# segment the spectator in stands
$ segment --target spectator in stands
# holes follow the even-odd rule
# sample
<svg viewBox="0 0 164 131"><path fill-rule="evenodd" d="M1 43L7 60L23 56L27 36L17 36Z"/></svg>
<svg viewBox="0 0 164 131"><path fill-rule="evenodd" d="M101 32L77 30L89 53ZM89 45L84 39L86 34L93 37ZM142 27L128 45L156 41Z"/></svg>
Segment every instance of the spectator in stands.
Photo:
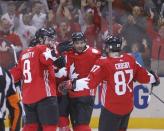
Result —
<svg viewBox="0 0 164 131"><path fill-rule="evenodd" d="M113 9L116 13L116 18L119 23L123 25L123 24L127 23L126 17L129 15L132 10L133 7L136 6L140 6L142 8L144 5L144 0L112 0L112 11Z"/></svg>
<svg viewBox="0 0 164 131"><path fill-rule="evenodd" d="M72 15L69 8L67 7L68 1L66 0L60 0L60 1L56 14L56 18L57 24L58 24L63 21L67 23L69 23L72 19Z"/></svg>
<svg viewBox="0 0 164 131"><path fill-rule="evenodd" d="M109 12L108 7L108 2L105 0L96 0L96 5L99 16L104 17L108 16Z"/></svg>
<svg viewBox="0 0 164 131"><path fill-rule="evenodd" d="M142 16L142 12L140 7L138 6L134 6L132 12L132 14L127 17L128 23L126 23L123 27L122 33L123 37L125 37L126 40L128 45L129 45L134 42L139 40L143 40L141 39L148 37L144 34L146 34L146 20L144 16Z"/></svg>
<svg viewBox="0 0 164 131"><path fill-rule="evenodd" d="M150 37L152 41L152 51L151 55L152 53L151 57L152 59L151 64L151 68L155 70L158 70L159 72L159 74L164 75L164 70L163 66L159 66L164 64L164 23L159 22L160 24L158 25L158 29L156 32L153 28L153 23L154 13L150 8L150 16L147 21L148 22L147 31L147 32Z"/></svg>
<svg viewBox="0 0 164 131"><path fill-rule="evenodd" d="M84 24L86 23L85 20L86 13L92 13L92 18L93 16L92 22L94 25L97 33L100 31L101 27L101 18L99 14L98 10L96 6L96 2L93 0L82 0L81 3L81 9L79 11L79 23L81 24L82 30L84 33L83 28L83 26L85 26Z"/></svg>
<svg viewBox="0 0 164 131"><path fill-rule="evenodd" d="M1 35L0 40L0 65L6 68L7 69L8 69L14 65L15 64L13 54L13 50L11 49L11 45L12 43L15 47L16 52L18 53L22 49L22 45L21 41L19 37L15 32L11 31L11 25L12 27L11 22L4 18L1 18L0 23L0 37Z"/></svg>
<svg viewBox="0 0 164 131"><path fill-rule="evenodd" d="M6 13L2 15L1 19L5 19L8 20L8 21L11 25L10 30L14 30L14 28L16 20L16 6L14 2L10 1L11 2L7 2L7 12Z"/></svg>
<svg viewBox="0 0 164 131"><path fill-rule="evenodd" d="M96 45L97 34L98 36L96 29L96 25L94 23L94 10L93 9L89 7L89 8L86 9L84 18L85 22L85 26L84 24L85 30L83 30L87 40L89 44L89 46L94 47L96 47L95 43Z"/></svg>
<svg viewBox="0 0 164 131"><path fill-rule="evenodd" d="M58 5L58 1L56 0L47 0L48 7L49 9L54 11L55 13L57 11Z"/></svg>
<svg viewBox="0 0 164 131"><path fill-rule="evenodd" d="M123 26L116 21L116 14L113 10L112 15L112 31L113 35L117 35L115 36L120 35L121 35L122 30ZM109 35L109 26L110 22L107 16L106 18L102 18L101 26L101 30L104 35L107 36L108 33ZM105 36L104 38L106 38Z"/></svg>
<svg viewBox="0 0 164 131"><path fill-rule="evenodd" d="M58 36L57 41L60 42L66 41L71 39L71 29L69 24L63 21L63 22L60 23L57 31L57 38Z"/></svg>
<svg viewBox="0 0 164 131"><path fill-rule="evenodd" d="M29 45L31 38L33 38L35 34L37 29L36 28L34 25L30 25L31 19L31 15L27 13L22 14L21 12L19 15L19 22L18 20L19 24L17 30L18 35L19 35L23 45L23 49L27 48Z"/></svg>
<svg viewBox="0 0 164 131"><path fill-rule="evenodd" d="M47 20L46 27L52 27L56 29L57 28L56 17L56 11L55 13L52 9L48 11Z"/></svg>
<svg viewBox="0 0 164 131"><path fill-rule="evenodd" d="M101 19L100 17L101 13L99 9L99 5L96 5L96 2L92 0L82 0L81 3L81 7L79 11L78 10L79 16L79 23L81 27L81 31L84 32L85 35L88 42L91 47L97 47L98 35L101 29Z"/></svg>
<svg viewBox="0 0 164 131"><path fill-rule="evenodd" d="M31 24L36 27L37 30L45 26L46 21L46 17L47 17L44 11L43 12L43 7L44 7L42 2L38 1L36 1L33 3L32 12L32 17Z"/></svg>

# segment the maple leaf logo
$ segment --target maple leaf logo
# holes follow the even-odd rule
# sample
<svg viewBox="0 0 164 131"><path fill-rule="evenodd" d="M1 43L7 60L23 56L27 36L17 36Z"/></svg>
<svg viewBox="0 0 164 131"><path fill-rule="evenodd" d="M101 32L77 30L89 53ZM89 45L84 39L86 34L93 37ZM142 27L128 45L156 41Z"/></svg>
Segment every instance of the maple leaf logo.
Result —
<svg viewBox="0 0 164 131"><path fill-rule="evenodd" d="M77 78L78 78L79 74L78 75L75 71L75 67L73 62L70 67L70 72L69 77L72 81Z"/></svg>
<svg viewBox="0 0 164 131"><path fill-rule="evenodd" d="M54 61L58 58L52 56L51 51L49 48L46 48L46 51L42 54L44 55L46 60L51 59Z"/></svg>

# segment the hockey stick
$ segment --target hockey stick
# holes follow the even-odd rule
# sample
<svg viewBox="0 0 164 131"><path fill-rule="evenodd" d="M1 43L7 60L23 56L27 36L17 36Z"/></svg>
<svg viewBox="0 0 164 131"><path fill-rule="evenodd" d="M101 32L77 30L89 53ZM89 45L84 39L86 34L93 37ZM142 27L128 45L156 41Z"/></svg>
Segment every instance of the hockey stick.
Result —
<svg viewBox="0 0 164 131"><path fill-rule="evenodd" d="M164 104L164 100L163 100L158 96L154 93L152 91L151 95L152 95L156 98L162 103Z"/></svg>
<svg viewBox="0 0 164 131"><path fill-rule="evenodd" d="M153 95L154 96L158 99L159 97L153 93L153 85L151 85L150 93L149 94L148 99L148 103L149 105L151 98L152 93ZM159 71L159 60L161 48L161 46L159 46L158 53L158 57L157 62L158 60L157 66L157 70L156 71L158 75ZM162 100L160 99L159 99L160 101ZM157 96L158 97L156 97L156 96Z"/></svg>
<svg viewBox="0 0 164 131"><path fill-rule="evenodd" d="M15 63L18 64L17 55L16 54L15 47L12 43L11 45L12 51L13 49Z"/></svg>
<svg viewBox="0 0 164 131"><path fill-rule="evenodd" d="M152 92L153 94L152 90L153 92L153 86L151 84L151 88L148 96L148 104L150 103Z"/></svg>

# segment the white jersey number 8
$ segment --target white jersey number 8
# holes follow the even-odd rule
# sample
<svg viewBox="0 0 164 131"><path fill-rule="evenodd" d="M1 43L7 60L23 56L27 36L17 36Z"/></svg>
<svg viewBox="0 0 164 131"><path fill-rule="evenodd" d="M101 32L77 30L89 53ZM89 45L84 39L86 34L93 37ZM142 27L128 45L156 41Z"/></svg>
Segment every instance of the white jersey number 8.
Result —
<svg viewBox="0 0 164 131"><path fill-rule="evenodd" d="M24 78L24 83L30 83L32 80L32 76L30 70L30 61L28 59L24 61L23 69L23 73L25 80Z"/></svg>

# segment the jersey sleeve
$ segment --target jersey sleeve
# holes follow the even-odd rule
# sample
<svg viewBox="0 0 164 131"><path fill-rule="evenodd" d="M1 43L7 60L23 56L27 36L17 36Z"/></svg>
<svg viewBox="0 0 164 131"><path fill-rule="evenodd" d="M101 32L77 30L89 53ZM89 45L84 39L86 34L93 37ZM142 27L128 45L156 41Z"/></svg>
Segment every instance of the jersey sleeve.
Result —
<svg viewBox="0 0 164 131"><path fill-rule="evenodd" d="M9 71L11 74L14 80L14 84L15 83L22 79L22 72L21 68L20 59L18 63L18 64L9 70Z"/></svg>
<svg viewBox="0 0 164 131"><path fill-rule="evenodd" d="M135 62L135 69L134 80L135 80L141 83L150 83L151 74L137 62Z"/></svg>
<svg viewBox="0 0 164 131"><path fill-rule="evenodd" d="M101 60L102 59L98 59L95 64L92 68L88 76L89 82L88 80L89 83L88 84L89 88L96 88L100 82L102 82L105 78L105 69Z"/></svg>
<svg viewBox="0 0 164 131"><path fill-rule="evenodd" d="M40 54L39 59L41 63L48 66L48 65L52 65L54 60L53 59L53 55L52 57L51 51L48 47L42 46L43 47L39 47L39 52Z"/></svg>

